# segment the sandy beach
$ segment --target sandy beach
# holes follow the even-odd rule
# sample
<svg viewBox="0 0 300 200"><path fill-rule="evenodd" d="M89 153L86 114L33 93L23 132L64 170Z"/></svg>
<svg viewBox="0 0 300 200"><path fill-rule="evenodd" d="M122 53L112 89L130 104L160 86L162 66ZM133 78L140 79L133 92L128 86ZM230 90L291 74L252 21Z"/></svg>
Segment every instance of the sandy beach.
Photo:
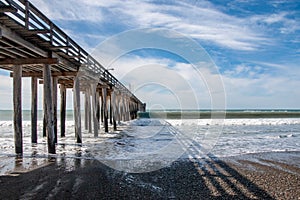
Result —
<svg viewBox="0 0 300 200"><path fill-rule="evenodd" d="M20 168L6 175L0 176L0 199L300 199L300 152L269 152L271 153L250 154L220 159L210 155L206 158L200 159L178 159L169 166L159 170L147 173L133 174L114 170L96 160L65 158L50 159L42 164L38 165L33 168L22 171ZM22 158L15 161L22 165Z"/></svg>

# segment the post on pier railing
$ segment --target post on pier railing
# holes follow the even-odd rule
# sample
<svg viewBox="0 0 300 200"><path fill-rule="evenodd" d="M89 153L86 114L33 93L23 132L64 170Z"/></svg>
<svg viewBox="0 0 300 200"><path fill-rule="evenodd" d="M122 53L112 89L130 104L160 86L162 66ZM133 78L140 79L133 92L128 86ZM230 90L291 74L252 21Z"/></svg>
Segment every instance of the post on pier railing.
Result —
<svg viewBox="0 0 300 200"><path fill-rule="evenodd" d="M31 142L33 143L37 143L37 98L38 86L37 79L36 77L32 77L31 80L31 99Z"/></svg>
<svg viewBox="0 0 300 200"><path fill-rule="evenodd" d="M18 154L23 154L23 148L22 121L22 66L14 66L13 71L13 96L14 116L14 129L15 149L15 153Z"/></svg>
<svg viewBox="0 0 300 200"><path fill-rule="evenodd" d="M24 1L25 7L25 25L26 29L30 30L29 29L29 20L30 16L28 15L30 15L29 11L30 13L29 8L29 4L28 0L26 0Z"/></svg>
<svg viewBox="0 0 300 200"><path fill-rule="evenodd" d="M50 23L50 44L53 45L53 30L54 26L53 23Z"/></svg>

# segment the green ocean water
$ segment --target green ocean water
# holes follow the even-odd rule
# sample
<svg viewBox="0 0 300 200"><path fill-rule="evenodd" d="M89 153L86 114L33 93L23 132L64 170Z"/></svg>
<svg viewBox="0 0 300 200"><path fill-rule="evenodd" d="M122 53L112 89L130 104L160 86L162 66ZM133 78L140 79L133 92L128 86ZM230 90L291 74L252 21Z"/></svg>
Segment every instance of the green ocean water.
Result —
<svg viewBox="0 0 300 200"><path fill-rule="evenodd" d="M9 121L13 120L13 111L11 110L0 110L0 121ZM29 110L23 110L22 113L22 117L23 121L30 121L31 119L31 111ZM67 110L66 113L66 120L69 121L73 120L73 111L71 110ZM43 112L44 111L40 110L38 112L38 121L41 121L43 118ZM59 110L58 112L58 118L59 116Z"/></svg>
<svg viewBox="0 0 300 200"><path fill-rule="evenodd" d="M198 119L221 118L226 118L231 119L238 118L236 119L243 118L300 118L300 110L227 110L223 111L213 110L181 110L183 111L177 110L168 110L164 111L154 110L153 111L149 111L144 113L140 113L139 115L140 117L151 118L175 119Z"/></svg>
<svg viewBox="0 0 300 200"><path fill-rule="evenodd" d="M285 109L271 110L267 109L263 110L254 110L249 109L245 110L240 109L238 110L229 110L223 111L213 110L164 110L166 111L158 110L153 110L142 113L139 113L139 117L144 118L152 118L175 119L199 119L220 118L229 118L227 119L240 118L300 118L300 110L283 110ZM9 121L13 120L13 110L0 110L0 121ZM22 117L24 121L30 121L31 117L31 110L23 110ZM67 121L73 120L73 110L67 110ZM39 109L38 114L38 120L42 120L43 116L43 111ZM58 112L58 118L59 116L59 110ZM82 116L84 113L82 110Z"/></svg>

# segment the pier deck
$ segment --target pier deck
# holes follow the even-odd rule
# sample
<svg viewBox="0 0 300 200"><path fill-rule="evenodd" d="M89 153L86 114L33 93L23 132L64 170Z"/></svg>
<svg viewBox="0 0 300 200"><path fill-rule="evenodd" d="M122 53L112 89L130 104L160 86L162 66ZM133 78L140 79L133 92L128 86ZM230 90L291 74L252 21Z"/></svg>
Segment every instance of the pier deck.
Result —
<svg viewBox="0 0 300 200"><path fill-rule="evenodd" d="M93 131L95 136L98 136L100 121L103 121L105 132L108 132L108 119L113 125L116 130L116 121L133 119L137 116L136 112L145 110L145 105L94 58L90 55L32 4L26 0L0 0L0 68L11 72L14 84L14 116L15 148L17 154L22 154L22 92L21 88L22 82L22 77L31 77L32 81L32 142L36 144L37 132L36 124L37 118L37 83L44 84L44 136L48 136L48 153L55 153L55 143L57 143L57 92L58 84L60 88L61 103L60 107L61 125L61 137L65 134L65 130L66 89L72 88L73 92L75 127L75 136L78 143L82 143L81 128L81 109L80 96L82 92L85 96L85 127L89 132Z"/></svg>

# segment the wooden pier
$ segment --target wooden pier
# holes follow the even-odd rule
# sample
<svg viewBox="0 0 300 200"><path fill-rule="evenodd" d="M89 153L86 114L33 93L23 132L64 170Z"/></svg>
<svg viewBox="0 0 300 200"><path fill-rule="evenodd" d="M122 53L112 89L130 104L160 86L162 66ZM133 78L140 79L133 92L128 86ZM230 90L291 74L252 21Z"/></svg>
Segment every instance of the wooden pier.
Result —
<svg viewBox="0 0 300 200"><path fill-rule="evenodd" d="M33 5L28 0L0 0L0 68L11 72L11 76L13 79L13 97L15 149L16 154L23 154L22 127L22 77L31 77L32 83L31 89L32 93L31 115L32 129L32 143L37 143L37 108L38 84L43 84L44 136L47 137L49 153L56 153L55 146L58 140L58 129L60 128L60 137L65 137L66 103L66 93L67 89L72 89L73 93L74 116L75 130L75 139L77 143L83 143L82 133L81 104L84 105L84 129L93 132L94 136L97 137L101 126L106 133L110 122L116 131L117 126L117 122L130 120L136 118L138 111L145 111L145 105L95 59L91 56ZM57 124L58 119L57 114L58 107L57 103L58 93L58 86L60 94L60 127ZM85 97L84 102L80 102L80 97L82 93Z"/></svg>

